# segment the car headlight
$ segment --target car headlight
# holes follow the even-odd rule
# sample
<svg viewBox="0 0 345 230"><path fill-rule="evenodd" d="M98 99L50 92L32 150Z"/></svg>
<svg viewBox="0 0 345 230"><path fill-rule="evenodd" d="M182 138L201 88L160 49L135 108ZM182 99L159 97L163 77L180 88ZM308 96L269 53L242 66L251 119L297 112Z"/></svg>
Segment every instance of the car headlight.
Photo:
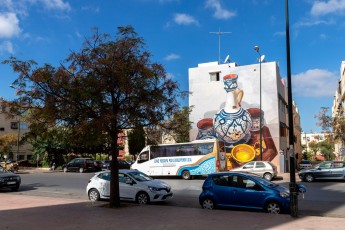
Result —
<svg viewBox="0 0 345 230"><path fill-rule="evenodd" d="M280 194L279 195L284 198L288 198L290 196L288 192L280 192Z"/></svg>
<svg viewBox="0 0 345 230"><path fill-rule="evenodd" d="M151 192L157 192L158 190L158 188L150 186L147 187L149 188Z"/></svg>

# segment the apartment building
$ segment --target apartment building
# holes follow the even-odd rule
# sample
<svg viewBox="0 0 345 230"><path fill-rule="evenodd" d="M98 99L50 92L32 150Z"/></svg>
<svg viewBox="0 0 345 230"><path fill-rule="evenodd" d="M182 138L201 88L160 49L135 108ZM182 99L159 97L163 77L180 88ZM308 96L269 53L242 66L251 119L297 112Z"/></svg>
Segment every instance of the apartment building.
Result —
<svg viewBox="0 0 345 230"><path fill-rule="evenodd" d="M333 117L340 116L345 116L344 109L345 111L345 61L342 61L340 67L340 80L339 78L338 86L335 93L334 98L332 109L332 115ZM345 159L345 148L344 144L345 144L338 140L335 144L335 155L336 155L338 159Z"/></svg>
<svg viewBox="0 0 345 230"><path fill-rule="evenodd" d="M3 153L1 157L0 155L1 160L5 159L15 161L24 160L28 160L30 159L32 155L31 146L28 144L21 141L23 135L28 131L26 123L17 116L13 118L7 118L5 114L1 113L0 114L0 135L2 135L13 134L17 136L17 143L11 147L11 151L7 153Z"/></svg>

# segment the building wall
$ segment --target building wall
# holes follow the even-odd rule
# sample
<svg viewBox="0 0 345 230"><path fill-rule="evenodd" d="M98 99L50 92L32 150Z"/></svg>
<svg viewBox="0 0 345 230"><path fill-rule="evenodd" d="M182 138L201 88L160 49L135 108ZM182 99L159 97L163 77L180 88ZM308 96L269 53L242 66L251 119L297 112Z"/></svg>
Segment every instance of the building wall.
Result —
<svg viewBox="0 0 345 230"><path fill-rule="evenodd" d="M244 66L237 66L235 63L223 64L218 65L217 62L199 64L198 67L189 69L189 91L192 93L189 97L189 106L194 106L192 113L190 115L190 119L193 123L190 135L191 140L199 139L201 130L197 126L199 121L208 119L215 123L214 119L216 114L223 109L226 105L225 101L228 93L224 90L224 76L235 73L238 77L237 81L239 89L243 90L243 96L240 105L245 111L251 111L250 108L260 108L260 65L256 64ZM263 62L261 65L261 88L263 119L264 129L263 134L264 146L263 154L263 160L270 160L280 168L280 161L278 152L281 148L281 142L286 143L286 137L280 138L280 123L286 123L286 113L284 113L286 106L284 103L285 99L285 87L279 75L279 68L275 62ZM241 144L248 144L256 150L256 154L254 159L258 160L262 157L258 155L259 150L253 141L257 137L255 133L251 131L249 139L243 138L234 143L228 143L227 156L231 164L231 168L235 168L243 163L236 160L231 152L234 146ZM224 138L213 130L213 132L218 139Z"/></svg>
<svg viewBox="0 0 345 230"><path fill-rule="evenodd" d="M342 61L340 67L340 79L338 83L338 86L335 92L333 104L332 109L332 115L333 117L340 116L345 116L345 112L344 114L345 108L345 61ZM337 140L336 142L335 140L335 153L338 159L345 159L345 148L344 143L340 142L342 141Z"/></svg>
<svg viewBox="0 0 345 230"><path fill-rule="evenodd" d="M18 121L19 121L18 117L11 118L7 118L5 114L1 113L0 114L0 135L14 134L18 136L19 133L19 140L21 140L21 138L28 130L26 125L24 121L20 121L20 129L18 129ZM17 144L13 145L10 152L6 154L5 153L6 159L9 159L13 161L30 159L32 154L31 151L31 145L30 145L26 143L20 143L19 148L18 150L17 145ZM4 160L4 156L1 156L0 158Z"/></svg>

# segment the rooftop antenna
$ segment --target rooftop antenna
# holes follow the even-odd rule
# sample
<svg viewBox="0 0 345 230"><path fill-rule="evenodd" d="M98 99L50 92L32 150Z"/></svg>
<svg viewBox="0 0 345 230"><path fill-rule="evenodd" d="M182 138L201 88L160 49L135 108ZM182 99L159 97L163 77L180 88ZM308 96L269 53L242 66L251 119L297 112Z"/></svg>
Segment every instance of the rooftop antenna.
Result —
<svg viewBox="0 0 345 230"><path fill-rule="evenodd" d="M219 45L218 54L218 64L220 64L220 36L222 35L232 33L230 32L221 32L220 29L220 27L218 32L209 32L212 34L217 34L218 36L218 44L219 42L218 47Z"/></svg>
<svg viewBox="0 0 345 230"><path fill-rule="evenodd" d="M224 61L224 63L225 65L228 61L230 64L229 55L227 55Z"/></svg>

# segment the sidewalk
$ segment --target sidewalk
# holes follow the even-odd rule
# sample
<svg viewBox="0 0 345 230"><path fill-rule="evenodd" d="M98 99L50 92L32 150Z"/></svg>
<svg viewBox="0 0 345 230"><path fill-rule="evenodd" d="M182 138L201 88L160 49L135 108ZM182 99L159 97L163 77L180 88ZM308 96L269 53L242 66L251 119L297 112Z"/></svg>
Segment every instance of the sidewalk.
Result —
<svg viewBox="0 0 345 230"><path fill-rule="evenodd" d="M341 218L318 217L314 216L300 216L297 218L293 218L289 215L275 215L258 212L223 210L205 210L201 209L166 206L164 204L156 205L140 205L124 203L123 207L116 209L112 209L100 206L99 203L94 203L87 201L59 198L38 197L22 195L19 193L1 193L1 199L0 214L1 218L0 225L0 229L17 230L22 230L33 229L38 230L42 229L57 230L95 229L99 230L108 229L127 229L131 230L142 229L164 230L189 229L207 230L212 229L277 229L281 230L302 229L318 229L337 230L345 225L345 219Z"/></svg>

